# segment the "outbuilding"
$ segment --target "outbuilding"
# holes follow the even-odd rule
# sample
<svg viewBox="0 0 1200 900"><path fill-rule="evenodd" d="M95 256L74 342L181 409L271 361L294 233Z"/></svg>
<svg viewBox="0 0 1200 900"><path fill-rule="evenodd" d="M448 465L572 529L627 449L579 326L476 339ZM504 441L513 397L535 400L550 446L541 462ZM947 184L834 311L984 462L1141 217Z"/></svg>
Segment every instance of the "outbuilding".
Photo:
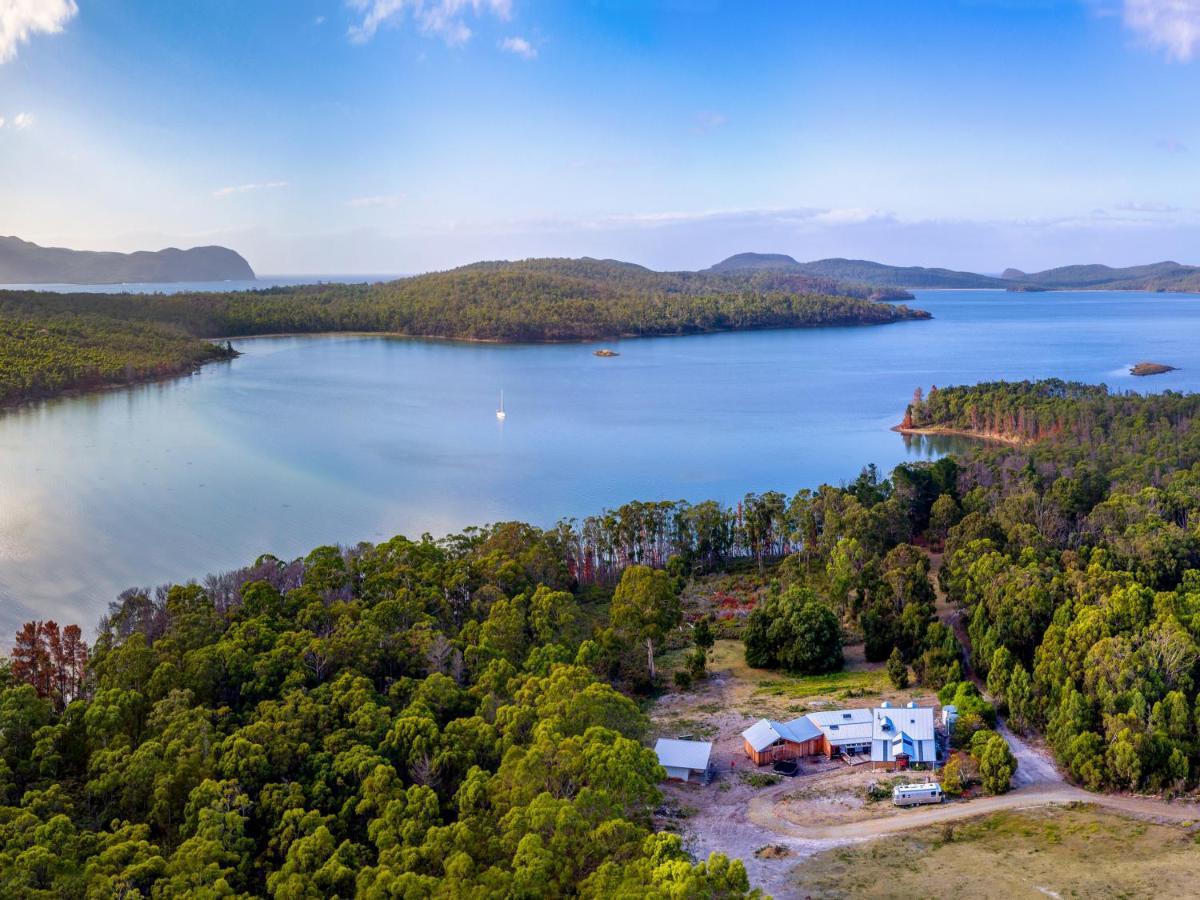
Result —
<svg viewBox="0 0 1200 900"><path fill-rule="evenodd" d="M792 760L822 752L824 738L820 729L806 716L786 722L762 719L742 733L746 755L757 765L761 766L784 760Z"/></svg>
<svg viewBox="0 0 1200 900"><path fill-rule="evenodd" d="M666 770L668 779L689 782L693 776L698 777L703 775L708 768L712 746L712 742L660 738L655 745L655 751L661 766Z"/></svg>

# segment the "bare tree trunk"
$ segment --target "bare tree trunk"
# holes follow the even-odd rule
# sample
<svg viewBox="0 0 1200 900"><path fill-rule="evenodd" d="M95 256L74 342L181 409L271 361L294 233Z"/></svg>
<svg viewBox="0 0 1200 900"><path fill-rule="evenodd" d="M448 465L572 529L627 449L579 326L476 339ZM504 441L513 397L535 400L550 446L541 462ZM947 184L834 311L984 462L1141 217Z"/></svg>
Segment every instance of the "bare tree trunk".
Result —
<svg viewBox="0 0 1200 900"><path fill-rule="evenodd" d="M646 642L648 658L648 662L650 675L652 682L656 677L656 673L654 659L653 644L651 638L647 638Z"/></svg>

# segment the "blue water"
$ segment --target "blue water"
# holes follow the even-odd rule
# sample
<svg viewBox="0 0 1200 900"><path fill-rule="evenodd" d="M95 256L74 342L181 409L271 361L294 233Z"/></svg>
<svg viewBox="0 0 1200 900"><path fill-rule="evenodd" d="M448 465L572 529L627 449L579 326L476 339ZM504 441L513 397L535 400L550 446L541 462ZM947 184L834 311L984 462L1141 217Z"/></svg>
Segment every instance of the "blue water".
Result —
<svg viewBox="0 0 1200 900"><path fill-rule="evenodd" d="M1055 376L1138 390L1200 390L1200 296L1100 293L1011 294L1000 292L920 292L914 305L930 310L936 319L878 327L761 332L610 342L620 357L597 359L594 345L494 346L356 336L254 339L234 342L244 356L176 381L40 404L0 416L0 635L33 615L92 625L119 590L234 568L267 551L289 558L324 542L375 541L396 534L440 534L474 524L518 517L545 526L632 499L677 498L735 501L747 491L784 490L852 479L868 461L884 467L934 452L927 443L908 444L891 430L916 386ZM1142 358L1177 365L1180 371L1144 380L1127 375L1128 366ZM494 415L502 388L509 417L501 424Z"/></svg>
<svg viewBox="0 0 1200 900"><path fill-rule="evenodd" d="M313 275L295 276L261 275L253 280L203 281L193 282L97 284L0 284L0 290L30 290L63 293L155 293L170 294L199 292L260 290L275 287L327 283L351 284L370 283L393 280L405 276L399 275Z"/></svg>

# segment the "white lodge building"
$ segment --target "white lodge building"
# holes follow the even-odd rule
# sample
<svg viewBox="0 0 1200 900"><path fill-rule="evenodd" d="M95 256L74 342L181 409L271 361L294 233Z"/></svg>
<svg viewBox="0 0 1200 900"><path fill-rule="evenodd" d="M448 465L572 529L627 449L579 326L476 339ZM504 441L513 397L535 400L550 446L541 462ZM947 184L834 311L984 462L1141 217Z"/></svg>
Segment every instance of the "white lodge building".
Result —
<svg viewBox="0 0 1200 900"><path fill-rule="evenodd" d="M759 766L776 761L820 754L852 758L869 756L874 768L905 769L914 765L935 766L937 762L937 746L934 725L934 709L909 703L906 707L893 707L885 701L878 707L818 711L785 723L762 720L742 733L746 755Z"/></svg>

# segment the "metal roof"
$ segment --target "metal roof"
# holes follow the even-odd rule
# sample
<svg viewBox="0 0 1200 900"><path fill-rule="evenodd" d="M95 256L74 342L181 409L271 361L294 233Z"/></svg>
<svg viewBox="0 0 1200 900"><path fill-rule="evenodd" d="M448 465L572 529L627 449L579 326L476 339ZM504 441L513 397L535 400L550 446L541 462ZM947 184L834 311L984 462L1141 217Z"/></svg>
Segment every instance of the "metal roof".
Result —
<svg viewBox="0 0 1200 900"><path fill-rule="evenodd" d="M869 741L872 736L873 710L864 708L840 710L827 710L808 714L807 718L824 734L831 744L859 743Z"/></svg>
<svg viewBox="0 0 1200 900"><path fill-rule="evenodd" d="M809 717L801 717L785 723L763 718L741 734L755 752L760 752L780 739L796 743L802 743L820 736L822 731L807 719Z"/></svg>
<svg viewBox="0 0 1200 900"><path fill-rule="evenodd" d="M893 796L904 793L913 792L942 791L941 785L935 782L928 782L926 783L918 783L902 784L894 786L893 791Z"/></svg>
<svg viewBox="0 0 1200 900"><path fill-rule="evenodd" d="M874 709L873 740L892 740L898 735L902 734L915 741L926 741L934 739L934 709L926 707L905 707L901 708L892 707Z"/></svg>
<svg viewBox="0 0 1200 900"><path fill-rule="evenodd" d="M655 745L655 751L660 764L665 768L680 768L703 771L707 768L713 743L696 741L660 738Z"/></svg>

